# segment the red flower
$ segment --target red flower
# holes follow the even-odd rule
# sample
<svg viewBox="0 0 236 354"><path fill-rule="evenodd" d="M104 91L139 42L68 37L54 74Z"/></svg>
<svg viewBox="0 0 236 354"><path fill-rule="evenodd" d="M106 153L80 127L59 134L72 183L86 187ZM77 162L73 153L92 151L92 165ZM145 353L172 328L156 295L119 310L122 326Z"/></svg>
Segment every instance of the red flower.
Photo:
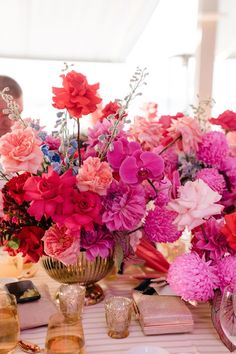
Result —
<svg viewBox="0 0 236 354"><path fill-rule="evenodd" d="M212 118L209 120L212 124L219 125L224 129L227 130L232 131L236 131L236 113L232 111L228 110L226 110L226 111L219 115L217 119Z"/></svg>
<svg viewBox="0 0 236 354"><path fill-rule="evenodd" d="M24 201L24 192L23 188L26 181L31 175L30 173L26 172L18 176L14 177L9 181L6 183L5 187L7 191L8 195L14 199L18 205L21 205Z"/></svg>
<svg viewBox="0 0 236 354"><path fill-rule="evenodd" d="M87 115L93 112L97 109L97 104L101 103L101 99L96 94L100 84L89 85L85 76L81 74L74 71L71 71L65 75L61 75L63 82L63 88L53 87L53 94L55 95L53 98L53 105L55 108L62 109L66 108L72 117L79 118L83 115Z"/></svg>
<svg viewBox="0 0 236 354"><path fill-rule="evenodd" d="M115 115L114 118L117 119L118 119L119 115L117 114L116 114L120 107L119 106L117 103L118 102L114 102L110 101L102 110L102 114L103 114L100 119L101 121L105 118L106 118L110 115Z"/></svg>
<svg viewBox="0 0 236 354"><path fill-rule="evenodd" d="M26 256L26 262L38 262L39 258L43 255L43 250L42 237L44 236L45 230L39 227L35 226L25 226L27 227L23 227L21 231L13 237L19 240L19 246L17 250L17 253L22 253L25 258Z"/></svg>
<svg viewBox="0 0 236 354"><path fill-rule="evenodd" d="M226 215L225 216L225 220L226 224L222 227L221 231L227 239L228 243L232 249L236 251L236 212Z"/></svg>

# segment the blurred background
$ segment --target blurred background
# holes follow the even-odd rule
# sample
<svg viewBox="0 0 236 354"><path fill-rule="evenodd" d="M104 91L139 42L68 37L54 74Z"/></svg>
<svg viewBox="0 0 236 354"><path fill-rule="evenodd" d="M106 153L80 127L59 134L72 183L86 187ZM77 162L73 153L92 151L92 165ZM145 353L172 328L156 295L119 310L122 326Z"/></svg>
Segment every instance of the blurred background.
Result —
<svg viewBox="0 0 236 354"><path fill-rule="evenodd" d="M114 99L124 97L129 90L129 79L137 66L147 67L149 74L148 83L141 96L131 108L132 114L136 114L143 102L152 101L158 103L160 114L174 114L179 111L188 111L191 104L196 104L198 96L202 99L214 98L215 104L209 115L216 116L227 109L235 110L236 78L236 0L230 0L24 0L0 0L0 12L1 16L0 27L1 34L0 47L0 74L9 75L16 79L22 87L24 94L24 117L40 118L42 124L53 130L56 111L51 105L51 87L61 85L60 74L65 62L74 64L75 70L87 76L90 84L100 82L100 94L105 104Z"/></svg>

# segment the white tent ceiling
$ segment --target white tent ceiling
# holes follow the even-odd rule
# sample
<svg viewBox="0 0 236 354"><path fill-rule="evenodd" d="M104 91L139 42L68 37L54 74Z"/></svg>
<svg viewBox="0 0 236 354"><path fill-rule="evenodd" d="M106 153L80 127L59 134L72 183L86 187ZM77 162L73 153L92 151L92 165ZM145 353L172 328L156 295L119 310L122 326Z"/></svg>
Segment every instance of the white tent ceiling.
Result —
<svg viewBox="0 0 236 354"><path fill-rule="evenodd" d="M7 0L0 0L0 57L34 58L41 59L56 59L75 61L121 62L125 60L145 27L160 0Z"/></svg>

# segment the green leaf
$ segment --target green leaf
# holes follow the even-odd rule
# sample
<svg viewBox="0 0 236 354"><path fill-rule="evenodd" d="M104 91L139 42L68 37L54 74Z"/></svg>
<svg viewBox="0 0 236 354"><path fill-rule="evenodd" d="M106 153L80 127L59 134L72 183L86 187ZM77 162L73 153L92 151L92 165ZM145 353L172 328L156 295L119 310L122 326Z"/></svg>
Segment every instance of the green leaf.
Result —
<svg viewBox="0 0 236 354"><path fill-rule="evenodd" d="M19 248L20 242L18 239L13 239L11 240L7 243L8 247L9 247L16 250L17 249Z"/></svg>

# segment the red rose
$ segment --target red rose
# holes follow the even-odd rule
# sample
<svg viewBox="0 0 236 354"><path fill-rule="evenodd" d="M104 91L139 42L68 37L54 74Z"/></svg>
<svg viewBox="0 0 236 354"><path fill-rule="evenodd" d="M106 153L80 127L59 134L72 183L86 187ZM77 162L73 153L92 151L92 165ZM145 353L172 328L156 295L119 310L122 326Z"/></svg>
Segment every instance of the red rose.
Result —
<svg viewBox="0 0 236 354"><path fill-rule="evenodd" d="M17 253L21 252L28 262L38 262L39 258L43 255L43 250L42 237L44 236L45 230L39 227L35 226L27 226L22 228L22 229L19 233L15 235L15 238L19 240L19 248L17 249Z"/></svg>
<svg viewBox="0 0 236 354"><path fill-rule="evenodd" d="M79 118L83 115L87 115L93 112L97 109L97 105L103 100L96 95L100 84L89 85L85 76L81 74L74 71L71 71L65 75L61 75L63 82L63 88L53 87L53 94L55 95L53 98L53 105L55 108L62 109L66 108L72 117Z"/></svg>
<svg viewBox="0 0 236 354"><path fill-rule="evenodd" d="M226 238L228 243L233 250L236 250L236 212L226 215L225 216L225 221L226 223L221 230L221 231Z"/></svg>
<svg viewBox="0 0 236 354"><path fill-rule="evenodd" d="M30 173L26 172L18 176L14 177L9 181L6 183L5 187L9 196L10 196L15 200L18 205L21 205L24 201L24 192L23 188L26 181L31 175Z"/></svg>
<svg viewBox="0 0 236 354"><path fill-rule="evenodd" d="M226 111L219 115L217 119L212 118L209 120L212 124L219 125L224 129L227 130L232 131L236 131L236 113L232 111L228 110L226 110Z"/></svg>

